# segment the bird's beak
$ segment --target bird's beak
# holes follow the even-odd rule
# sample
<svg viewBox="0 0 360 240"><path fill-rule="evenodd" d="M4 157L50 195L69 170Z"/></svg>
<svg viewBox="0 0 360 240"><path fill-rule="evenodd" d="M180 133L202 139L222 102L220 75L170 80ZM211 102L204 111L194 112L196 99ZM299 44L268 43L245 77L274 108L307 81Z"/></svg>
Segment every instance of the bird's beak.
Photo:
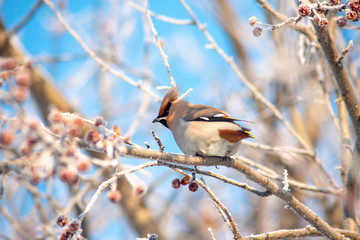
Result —
<svg viewBox="0 0 360 240"><path fill-rule="evenodd" d="M160 117L155 118L152 122L153 123L159 122L162 118Z"/></svg>
<svg viewBox="0 0 360 240"><path fill-rule="evenodd" d="M160 122L161 120L165 120L166 122L166 117L160 116L159 116L153 120L152 123Z"/></svg>

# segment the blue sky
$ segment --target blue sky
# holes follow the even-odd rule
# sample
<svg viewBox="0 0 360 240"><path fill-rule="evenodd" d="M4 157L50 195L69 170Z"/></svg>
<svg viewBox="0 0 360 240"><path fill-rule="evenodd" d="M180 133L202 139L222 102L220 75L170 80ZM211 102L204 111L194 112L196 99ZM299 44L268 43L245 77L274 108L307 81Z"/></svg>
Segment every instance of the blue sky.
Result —
<svg viewBox="0 0 360 240"><path fill-rule="evenodd" d="M116 123L125 133L135 117L143 95L139 90L120 79L102 71L98 64L89 57L78 43L60 24L49 7L43 4L32 19L16 34L31 60L46 56L59 56L65 54L73 54L80 55L77 59L58 63L34 62L34 66L43 69L66 98L72 104L86 117L91 119L98 115L109 114L108 122L110 127ZM183 93L189 88L195 89L185 99L191 102L210 105L221 108L233 107L229 112L235 117L252 121L258 118L250 102L251 98L245 87L225 61L213 50L205 48L207 41L203 34L194 26L183 26L175 25L152 18L160 38L164 43L164 50L168 57L171 71L176 83L180 85ZM121 1L111 0L106 1L86 0L68 0L65 7L61 12L69 24L75 29L90 48L97 52L103 51L113 53L119 60L142 74L145 67L143 54L144 50L144 31L142 14L130 8ZM267 21L255 1L232 1L233 7L243 24L239 27L255 70L255 75L267 79L274 77L271 59L277 53L270 38L272 33L267 32L257 39L253 37L251 28L247 23L249 17L256 16L262 23ZM150 133L152 129L160 136L168 152L180 153L170 132L160 124L151 124L152 119L157 115L159 103L151 100L149 108L132 140L142 146L148 141L153 149L158 148ZM230 41L205 1L193 1L187 0L201 23L206 24L208 30L222 49L230 56L236 55ZM7 29L10 30L19 23L37 1L33 0L3 0L0 11ZM156 90L156 86L169 85L169 79L158 49L152 43L150 47L151 74L152 78L151 89L161 96L165 95L165 91ZM191 19L178 0L149 0L150 11L180 19ZM233 214L241 219L241 214L250 210L245 207L249 200L243 191L233 194L234 187L223 188L216 189L226 204L230 206ZM134 231L128 230L124 219L120 219L96 234L90 239L112 239L116 236L123 239L134 236ZM154 168L150 170L154 178L144 180L150 182L170 170L162 168ZM338 160L337 156L325 146L320 149L320 154L331 160ZM158 194L168 198L171 192L162 193L162 189L169 188L170 177L160 186ZM31 113L36 115L37 111L33 101L28 100L26 105ZM180 195L184 205L200 195L185 196ZM255 136L259 136L261 124L250 125ZM136 75L124 68L126 73L135 80L143 81L144 77ZM241 96L235 102L227 103L227 99L234 93ZM144 160L122 159L124 163L133 164L142 163ZM219 169L224 173L237 177L239 175L225 169ZM351 31L344 31L345 41L352 37ZM110 102L103 102L103 97L110 97ZM24 208L22 214L28 214L28 208ZM271 91L266 97L275 98ZM111 211L111 206L106 205L105 210ZM101 89L108 90L101 96ZM259 87L268 86L268 81ZM114 64L113 68L122 69ZM262 142L260 137L255 141ZM33 205L31 200L27 206ZM57 6L60 1L54 1ZM244 204L238 208L240 202ZM66 189L60 188L63 193ZM293 141L286 143L290 145ZM44 189L43 185L38 187ZM110 109L107 113L106 108Z"/></svg>

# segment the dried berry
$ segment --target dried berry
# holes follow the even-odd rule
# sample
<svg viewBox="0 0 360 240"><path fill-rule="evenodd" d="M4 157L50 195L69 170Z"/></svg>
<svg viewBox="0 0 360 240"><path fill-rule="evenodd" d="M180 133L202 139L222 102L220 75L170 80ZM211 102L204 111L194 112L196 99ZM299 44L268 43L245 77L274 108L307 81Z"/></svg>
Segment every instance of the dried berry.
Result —
<svg viewBox="0 0 360 240"><path fill-rule="evenodd" d="M80 134L80 129L78 128L70 128L67 133L69 137L70 137L74 138L79 136Z"/></svg>
<svg viewBox="0 0 360 240"><path fill-rule="evenodd" d="M199 187L197 183L193 181L193 182L190 183L188 187L190 191L195 192L197 191Z"/></svg>
<svg viewBox="0 0 360 240"><path fill-rule="evenodd" d="M142 183L138 183L135 187L134 185L133 191L133 194L136 196L140 197L144 195L147 189L147 186L145 184L141 182Z"/></svg>
<svg viewBox="0 0 360 240"><path fill-rule="evenodd" d="M300 15L303 17L309 16L311 12L311 9L309 5L307 4L301 4L298 9Z"/></svg>
<svg viewBox="0 0 360 240"><path fill-rule="evenodd" d="M73 233L77 232L80 228L80 222L76 220L72 221L69 225L69 230L72 234Z"/></svg>
<svg viewBox="0 0 360 240"><path fill-rule="evenodd" d="M32 148L28 142L29 141L26 141L21 145L19 150L21 154L25 156L30 154L32 152Z"/></svg>
<svg viewBox="0 0 360 240"><path fill-rule="evenodd" d="M11 92L13 97L16 102L21 103L25 102L25 101L27 97L27 89L23 87L19 86L18 87L14 87Z"/></svg>
<svg viewBox="0 0 360 240"><path fill-rule="evenodd" d="M328 24L328 20L325 18L321 18L319 22L319 26L322 27L326 27Z"/></svg>
<svg viewBox="0 0 360 240"><path fill-rule="evenodd" d="M357 12L353 10L348 10L347 12L346 10L345 16L347 20L352 21L357 21L359 20L359 16Z"/></svg>
<svg viewBox="0 0 360 240"><path fill-rule="evenodd" d="M185 176L181 181L182 186L183 185L186 185L190 183L190 177L189 176Z"/></svg>
<svg viewBox="0 0 360 240"><path fill-rule="evenodd" d="M7 72L6 71L2 71L1 74L2 81L3 79L4 81L7 77Z"/></svg>
<svg viewBox="0 0 360 240"><path fill-rule="evenodd" d="M75 145L69 145L66 150L65 155L68 157L74 157L76 154L78 150L78 147Z"/></svg>
<svg viewBox="0 0 360 240"><path fill-rule="evenodd" d="M39 127L39 122L36 120L32 120L29 122L29 126L31 130L37 130Z"/></svg>
<svg viewBox="0 0 360 240"><path fill-rule="evenodd" d="M69 220L68 217L62 215L57 218L57 223L56 221L57 225L59 225L61 227L63 227L68 224Z"/></svg>
<svg viewBox="0 0 360 240"><path fill-rule="evenodd" d="M4 145L10 145L14 140L14 133L12 131L8 130L4 130L4 131L0 133L0 143Z"/></svg>
<svg viewBox="0 0 360 240"><path fill-rule="evenodd" d="M86 140L90 143L96 143L101 140L100 133L96 131L89 131L87 135Z"/></svg>
<svg viewBox="0 0 360 240"><path fill-rule="evenodd" d="M101 126L105 124L104 121L104 120L101 116L97 116L94 121L94 125L97 127Z"/></svg>
<svg viewBox="0 0 360 240"><path fill-rule="evenodd" d="M62 129L60 125L56 124L56 125L51 126L51 131L56 134L60 134Z"/></svg>
<svg viewBox="0 0 360 240"><path fill-rule="evenodd" d="M342 17L339 17L336 21L337 25L340 27L344 27L347 23L347 22L346 18Z"/></svg>
<svg viewBox="0 0 360 240"><path fill-rule="evenodd" d="M176 178L172 180L172 186L175 190L176 189L180 188L181 184L180 180L177 178Z"/></svg>
<svg viewBox="0 0 360 240"><path fill-rule="evenodd" d="M90 160L86 157L82 157L84 158L80 158L77 163L77 169L81 172L85 172L89 170L91 164Z"/></svg>
<svg viewBox="0 0 360 240"><path fill-rule="evenodd" d="M75 116L72 121L72 126L75 128L81 128L84 124L84 123L83 119L77 116Z"/></svg>
<svg viewBox="0 0 360 240"><path fill-rule="evenodd" d="M360 10L360 0L350 0L348 4L351 9L352 10L356 11Z"/></svg>
<svg viewBox="0 0 360 240"><path fill-rule="evenodd" d="M69 240L73 234L68 230L70 229L65 229L63 233L61 234L59 239L62 240Z"/></svg>
<svg viewBox="0 0 360 240"><path fill-rule="evenodd" d="M30 86L32 81L31 79L31 75L29 70L25 69L19 69L15 74L15 81L19 86L24 87L26 88Z"/></svg>
<svg viewBox="0 0 360 240"><path fill-rule="evenodd" d="M77 183L78 179L78 175L76 171L77 170L70 167L65 167L67 168L62 168L59 172L59 174L61 181L65 182L69 184L73 184Z"/></svg>
<svg viewBox="0 0 360 240"><path fill-rule="evenodd" d="M33 172L30 177L30 182L34 185L36 185L40 183L41 179L39 175L35 172Z"/></svg>
<svg viewBox="0 0 360 240"><path fill-rule="evenodd" d="M257 18L254 16L253 16L249 18L249 23L251 26L255 26L257 22Z"/></svg>
<svg viewBox="0 0 360 240"><path fill-rule="evenodd" d="M262 33L262 28L260 27L255 27L253 31L253 35L256 37L259 37Z"/></svg>
<svg viewBox="0 0 360 240"><path fill-rule="evenodd" d="M340 4L340 0L331 0L329 1L330 5L339 5Z"/></svg>
<svg viewBox="0 0 360 240"><path fill-rule="evenodd" d="M61 112L57 110L54 110L50 112L48 118L50 122L54 123L58 123L62 122L63 118L62 114Z"/></svg>
<svg viewBox="0 0 360 240"><path fill-rule="evenodd" d="M13 59L8 59L4 60L4 61L0 63L0 69L10 71L8 70L12 70L15 69L17 65L17 61Z"/></svg>
<svg viewBox="0 0 360 240"><path fill-rule="evenodd" d="M121 195L120 191L116 190L112 190L108 192L108 199L113 203L118 203L121 199Z"/></svg>

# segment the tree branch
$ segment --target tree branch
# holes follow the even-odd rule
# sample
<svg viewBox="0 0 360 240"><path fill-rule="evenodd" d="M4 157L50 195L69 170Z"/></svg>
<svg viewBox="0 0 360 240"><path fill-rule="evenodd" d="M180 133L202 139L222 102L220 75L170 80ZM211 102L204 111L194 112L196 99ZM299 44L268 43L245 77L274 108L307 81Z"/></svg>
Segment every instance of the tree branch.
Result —
<svg viewBox="0 0 360 240"><path fill-rule="evenodd" d="M223 166L234 169L244 174L247 178L263 187L268 191L281 199L302 218L308 222L324 235L330 239L347 239L338 232L298 200L289 192L282 189L268 178L262 175L237 158L211 157L203 157L180 155L140 148L138 147L126 146L127 150L127 154L119 153L128 157L133 157L145 159L156 160L186 165L205 166ZM106 149L92 149L103 153Z"/></svg>

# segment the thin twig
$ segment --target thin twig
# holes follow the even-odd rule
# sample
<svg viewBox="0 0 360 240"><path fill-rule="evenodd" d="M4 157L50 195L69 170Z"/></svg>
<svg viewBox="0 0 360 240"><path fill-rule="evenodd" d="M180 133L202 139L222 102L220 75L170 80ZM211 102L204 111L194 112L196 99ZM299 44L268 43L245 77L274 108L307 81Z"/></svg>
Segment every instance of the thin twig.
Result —
<svg viewBox="0 0 360 240"><path fill-rule="evenodd" d="M126 174L146 168L158 165L159 164L155 161L151 161L153 162L148 162L134 167L129 169L124 170L120 172L118 172L111 178L101 183L98 187L95 193L92 197L88 204L86 206L85 210L78 216L78 220L81 221L92 208L94 205L96 201L102 192L103 191L108 187L117 179L125 175Z"/></svg>
<svg viewBox="0 0 360 240"><path fill-rule="evenodd" d="M353 46L353 42L351 39L348 44L347 48L345 48L341 53L341 57L340 55L336 61L336 64L342 64L342 61L345 56L350 50Z"/></svg>
<svg viewBox="0 0 360 240"><path fill-rule="evenodd" d="M14 34L18 32L33 16L40 7L42 5L43 1L44 0L38 0L34 5L26 16L12 29L8 32L8 37L10 37Z"/></svg>
<svg viewBox="0 0 360 240"><path fill-rule="evenodd" d="M163 50L162 45L158 37L158 34L151 19L150 13L148 9L148 4L147 0L144 0L144 2L145 14L147 18L152 32L155 38L156 46L158 48L164 62L164 64L167 70L167 72L169 76L170 83L172 87L176 87L176 84L173 78L171 73L170 68L168 61L168 55L167 57Z"/></svg>
<svg viewBox="0 0 360 240"><path fill-rule="evenodd" d="M145 8L131 1L126 0L123 2L125 2L132 8L136 10L145 14L147 10L149 14L149 15L159 20L169 23L179 25L190 25L194 23L190 20L184 19L178 19L174 18L159 14L157 14L152 11L148 10Z"/></svg>
<svg viewBox="0 0 360 240"><path fill-rule="evenodd" d="M161 98L159 97L149 89L148 89L144 87L142 82L137 82L132 79L126 75L121 71L118 71L110 67L103 59L99 58L93 50L91 50L78 34L65 20L61 14L55 7L51 0L43 0L49 7L54 13L60 22L64 27L74 38L81 46L90 57L94 59L96 63L97 63L101 66L103 70L112 74L122 79L129 84L138 88L153 97L156 101L160 102Z"/></svg>
<svg viewBox="0 0 360 240"><path fill-rule="evenodd" d="M282 153L297 154L301 154L306 155L312 157L313 155L313 153L306 150L297 148L289 147L274 147L269 145L257 143L246 141L242 141L242 144L247 146L265 151L277 152Z"/></svg>
<svg viewBox="0 0 360 240"><path fill-rule="evenodd" d="M151 132L153 137L157 143L159 147L161 153L162 152L163 152L165 148L165 147L162 143L160 139L153 130Z"/></svg>
<svg viewBox="0 0 360 240"><path fill-rule="evenodd" d="M286 239L295 239L305 237L312 237L321 236L321 233L314 228L313 228L309 226L308 227L301 229L287 229L264 233L260 234L252 235L248 237L243 237L243 240L265 240ZM346 237L356 240L360 239L360 234L354 231L348 231L341 229L334 229L337 231L342 234Z"/></svg>
<svg viewBox="0 0 360 240"><path fill-rule="evenodd" d="M231 230L232 231L234 235L234 239L241 239L241 236L237 226L235 222L230 213L225 206L215 195L208 186L207 186L201 181L197 179L194 180L208 193L208 194L214 203L223 211L227 218L230 224ZM187 176L191 177L191 175L186 173L181 170L174 168L172 168L173 170L182 174L185 176Z"/></svg>

